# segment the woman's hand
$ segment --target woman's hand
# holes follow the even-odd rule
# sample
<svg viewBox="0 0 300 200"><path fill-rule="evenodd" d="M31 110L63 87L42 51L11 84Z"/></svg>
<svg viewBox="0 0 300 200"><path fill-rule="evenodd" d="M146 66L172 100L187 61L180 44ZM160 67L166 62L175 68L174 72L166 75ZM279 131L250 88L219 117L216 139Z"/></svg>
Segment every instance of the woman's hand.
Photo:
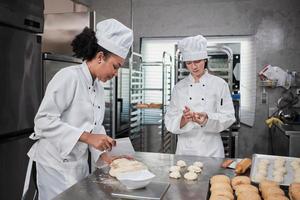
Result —
<svg viewBox="0 0 300 200"><path fill-rule="evenodd" d="M185 109L183 110L182 119L181 117L180 128L181 128L187 124L189 122L193 120L193 116L194 114L190 109L189 107L185 106Z"/></svg>
<svg viewBox="0 0 300 200"><path fill-rule="evenodd" d="M102 134L96 134L84 132L81 136L79 140L94 147L95 148L101 151L107 150L110 151L114 145L115 147L116 145L116 141L110 137L106 135Z"/></svg>
<svg viewBox="0 0 300 200"><path fill-rule="evenodd" d="M105 162L108 164L111 164L114 160L122 158L125 158L129 160L133 160L134 158L130 156L126 155L116 156L110 156L105 152L101 154L100 158Z"/></svg>
<svg viewBox="0 0 300 200"><path fill-rule="evenodd" d="M206 124L208 120L208 116L207 113L203 112L196 113L196 111L193 116L193 121L201 125L205 125Z"/></svg>

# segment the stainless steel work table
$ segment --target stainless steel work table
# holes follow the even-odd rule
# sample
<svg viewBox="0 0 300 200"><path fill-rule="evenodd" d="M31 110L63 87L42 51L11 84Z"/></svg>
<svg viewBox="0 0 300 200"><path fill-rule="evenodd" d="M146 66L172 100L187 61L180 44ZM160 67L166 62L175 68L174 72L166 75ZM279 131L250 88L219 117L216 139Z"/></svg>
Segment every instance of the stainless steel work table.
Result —
<svg viewBox="0 0 300 200"><path fill-rule="evenodd" d="M300 125L290 124L275 124L275 126L280 132L284 134L285 138L286 136L288 140L288 144L286 146L282 146L281 148L288 150L287 155L284 156L300 157ZM275 145L280 146L281 145L277 145L279 143L284 143L284 141L283 137L281 137L273 133L273 136L278 138L273 138L277 144ZM280 153L282 152L275 152L276 155L285 155Z"/></svg>
<svg viewBox="0 0 300 200"><path fill-rule="evenodd" d="M208 186L210 177L216 174L225 174L231 177L234 177L234 171L230 169L223 169L219 167L224 159L218 158L213 158L193 156L183 156L171 154L137 152L134 157L138 160L146 164L149 168L156 176L153 181L162 182L169 182L170 186L163 199L175 200L176 199L187 199L191 200L195 199L199 200L207 198ZM119 187L120 183L115 179L108 175L108 167L97 170L86 178L71 187L56 197L55 200L93 200L106 199L104 200L113 199L118 199L110 195L114 187ZM203 171L199 176L197 181L188 181L183 178L179 179L172 179L168 177L168 171L170 166L175 165L178 160L184 160L189 165L196 161L201 161L204 165Z"/></svg>

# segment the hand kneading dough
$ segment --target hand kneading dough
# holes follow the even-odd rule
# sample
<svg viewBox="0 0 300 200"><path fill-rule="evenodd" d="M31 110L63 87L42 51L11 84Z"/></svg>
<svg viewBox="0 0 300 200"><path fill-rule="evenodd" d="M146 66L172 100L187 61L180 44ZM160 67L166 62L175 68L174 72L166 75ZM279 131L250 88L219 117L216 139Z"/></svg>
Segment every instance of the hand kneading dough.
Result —
<svg viewBox="0 0 300 200"><path fill-rule="evenodd" d="M169 170L170 172L179 171L180 171L180 166L171 166Z"/></svg>
<svg viewBox="0 0 300 200"><path fill-rule="evenodd" d="M115 177L120 173L133 171L137 171L147 169L147 167L142 163L138 161L134 160L129 160L125 158L120 158L122 159L117 159L113 161L110 165L111 168L110 169L109 174L114 177Z"/></svg>
<svg viewBox="0 0 300 200"><path fill-rule="evenodd" d="M188 165L184 162L186 161L181 160L177 161L177 164L175 165L182 167L186 167Z"/></svg>
<svg viewBox="0 0 300 200"><path fill-rule="evenodd" d="M196 177L198 177L196 173L192 172L189 172L185 174L184 177L185 179L190 180L194 180L198 178Z"/></svg>
<svg viewBox="0 0 300 200"><path fill-rule="evenodd" d="M169 176L169 177L177 179L181 177L181 175L179 171L174 171L170 173Z"/></svg>
<svg viewBox="0 0 300 200"><path fill-rule="evenodd" d="M202 171L200 167L194 165L190 165L192 166L189 166L187 170L190 172L200 173Z"/></svg>
<svg viewBox="0 0 300 200"><path fill-rule="evenodd" d="M193 163L194 166L199 166L197 167L203 168L203 163L198 161Z"/></svg>

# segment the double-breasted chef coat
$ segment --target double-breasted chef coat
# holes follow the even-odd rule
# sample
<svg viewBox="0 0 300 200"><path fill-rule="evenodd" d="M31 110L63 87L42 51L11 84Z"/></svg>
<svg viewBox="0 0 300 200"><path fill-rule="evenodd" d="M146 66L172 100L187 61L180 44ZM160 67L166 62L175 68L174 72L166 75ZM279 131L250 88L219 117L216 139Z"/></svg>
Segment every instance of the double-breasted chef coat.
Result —
<svg viewBox="0 0 300 200"><path fill-rule="evenodd" d="M43 200L52 198L72 185L88 175L88 145L78 140L84 131L99 134L106 134L102 123L104 118L105 106L103 83L97 80L93 80L85 61L81 65L71 66L63 69L58 72L48 84L45 95L34 120L35 123L34 132L29 138L37 140L28 153L31 161L35 161L37 165L37 183L39 190L45 190L39 192L42 196L38 196ZM92 157L95 162L99 157L102 152L90 146ZM50 174L54 177L47 180ZM25 184L25 188L29 180Z"/></svg>
<svg viewBox="0 0 300 200"><path fill-rule="evenodd" d="M167 130L174 134L178 135L176 154L187 155L207 156L214 157L224 157L224 149L220 134L220 132L231 126L235 121L234 108L228 85L224 80L216 76L210 74L206 71L200 79L199 82L195 82L191 74L177 83L173 90L170 103L165 116L165 123ZM208 122L204 125L200 125L195 122L188 122L184 127L180 128L180 123L183 112L185 106L189 107L192 112L206 112L208 116Z"/></svg>

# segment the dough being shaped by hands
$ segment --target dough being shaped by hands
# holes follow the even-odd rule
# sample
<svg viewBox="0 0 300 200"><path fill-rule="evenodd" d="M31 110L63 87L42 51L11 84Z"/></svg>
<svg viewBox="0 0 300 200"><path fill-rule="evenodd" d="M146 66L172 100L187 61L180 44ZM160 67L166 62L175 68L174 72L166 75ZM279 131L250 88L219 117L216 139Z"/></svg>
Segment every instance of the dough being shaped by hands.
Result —
<svg viewBox="0 0 300 200"><path fill-rule="evenodd" d="M177 179L181 177L181 175L179 171L174 171L170 173L169 176L171 178L173 178Z"/></svg>
<svg viewBox="0 0 300 200"><path fill-rule="evenodd" d="M187 180L196 180L198 177L196 173L194 172L186 172L188 173L184 174L184 178Z"/></svg>
<svg viewBox="0 0 300 200"><path fill-rule="evenodd" d="M186 167L187 165L185 161L181 160L177 161L177 164L175 165L182 167Z"/></svg>

